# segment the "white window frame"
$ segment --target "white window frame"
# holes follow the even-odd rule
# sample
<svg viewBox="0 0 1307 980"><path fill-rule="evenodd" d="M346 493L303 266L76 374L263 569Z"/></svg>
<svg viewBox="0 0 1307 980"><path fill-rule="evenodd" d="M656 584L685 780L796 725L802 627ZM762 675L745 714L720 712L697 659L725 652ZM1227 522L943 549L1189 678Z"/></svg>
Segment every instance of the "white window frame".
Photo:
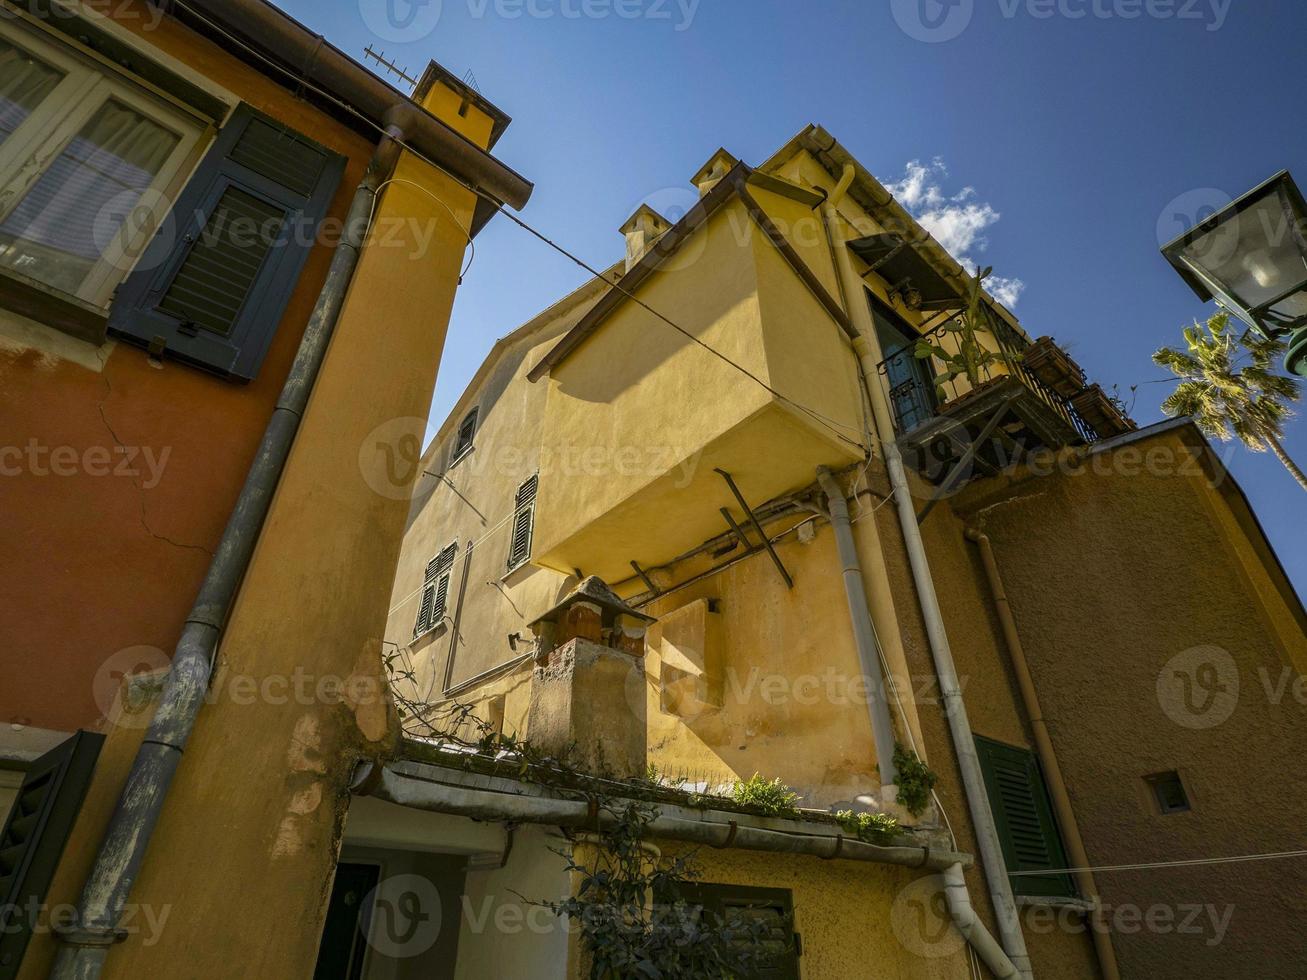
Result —
<svg viewBox="0 0 1307 980"><path fill-rule="evenodd" d="M61 82L0 147L0 223L17 207L29 190L91 118L110 101L118 101L174 134L179 141L144 194L136 212L126 220L73 296L96 307L107 308L115 288L124 279L170 209L170 201L193 169L211 132L203 122L106 69L65 44L44 37L12 20L0 20L0 38L66 74ZM58 292L58 288L41 283L42 287ZM11 270L0 268L0 276Z"/></svg>

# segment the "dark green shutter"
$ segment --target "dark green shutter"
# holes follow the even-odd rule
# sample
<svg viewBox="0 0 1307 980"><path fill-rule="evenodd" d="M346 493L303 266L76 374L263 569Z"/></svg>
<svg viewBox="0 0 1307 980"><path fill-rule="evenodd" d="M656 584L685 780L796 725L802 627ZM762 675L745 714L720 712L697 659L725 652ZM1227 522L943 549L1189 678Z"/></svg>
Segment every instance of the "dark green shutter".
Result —
<svg viewBox="0 0 1307 980"><path fill-rule="evenodd" d="M109 329L117 335L238 380L254 379L286 308L344 170L345 159L243 104L235 111L130 276L120 286L110 312Z"/></svg>
<svg viewBox="0 0 1307 980"><path fill-rule="evenodd" d="M104 736L81 731L30 766L0 837L0 980L15 978L36 922L31 920L32 911L41 909L92 778Z"/></svg>
<svg viewBox="0 0 1307 980"><path fill-rule="evenodd" d="M699 883L682 883L678 889L680 898L692 908L699 909L725 924L737 924L747 927L748 923L759 922L762 939L761 962L746 974L741 975L740 980L800 980L799 958L802 954L801 937L794 930L794 912L792 892L782 889Z"/></svg>
<svg viewBox="0 0 1307 980"><path fill-rule="evenodd" d="M1038 761L1031 751L1010 746L977 736L976 746L1014 892L1019 895L1061 897L1074 897L1076 893L1071 876L1064 874L1031 874L1035 872L1068 868L1067 860Z"/></svg>
<svg viewBox="0 0 1307 980"><path fill-rule="evenodd" d="M414 630L414 636L418 637L436 627L444 618L446 613L452 568L457 555L457 542L444 549L428 563L425 572L422 599L416 624Z"/></svg>
<svg viewBox="0 0 1307 980"><path fill-rule="evenodd" d="M511 571L521 566L530 557L532 545L535 503L538 491L538 475L532 477L519 488L515 501L515 512L512 529L507 567Z"/></svg>
<svg viewBox="0 0 1307 980"><path fill-rule="evenodd" d="M456 461L472 448L475 438L479 413L479 408L473 408L460 425L456 437L451 462Z"/></svg>

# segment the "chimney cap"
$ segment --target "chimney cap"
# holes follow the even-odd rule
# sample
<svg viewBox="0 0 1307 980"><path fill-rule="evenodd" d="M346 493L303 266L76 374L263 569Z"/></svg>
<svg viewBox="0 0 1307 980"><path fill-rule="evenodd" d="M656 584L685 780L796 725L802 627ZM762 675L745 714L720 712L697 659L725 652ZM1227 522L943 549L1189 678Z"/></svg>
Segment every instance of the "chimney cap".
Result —
<svg viewBox="0 0 1307 980"><path fill-rule="evenodd" d="M619 229L619 233L626 234L639 230L641 218L648 218L655 230L661 232L670 229L671 225L669 221L647 204L641 204L625 223Z"/></svg>
<svg viewBox="0 0 1307 980"><path fill-rule="evenodd" d="M611 626L619 614L629 616L648 623L656 622L655 618L646 615L633 608L618 596L603 580L596 576L591 576L582 581L577 587L548 611L529 624L531 629L545 622L557 621L560 615L570 607L580 602L587 602L600 608L604 626Z"/></svg>
<svg viewBox="0 0 1307 980"><path fill-rule="evenodd" d="M719 179L724 176L739 163L739 160L723 148L719 148L691 179L691 183L697 187L706 181L715 177Z"/></svg>

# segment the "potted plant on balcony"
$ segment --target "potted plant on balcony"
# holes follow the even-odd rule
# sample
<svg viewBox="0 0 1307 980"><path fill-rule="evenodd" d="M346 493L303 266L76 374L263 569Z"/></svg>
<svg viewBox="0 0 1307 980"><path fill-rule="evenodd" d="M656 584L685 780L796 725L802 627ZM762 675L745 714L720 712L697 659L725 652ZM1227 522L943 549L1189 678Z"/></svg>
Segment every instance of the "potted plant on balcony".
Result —
<svg viewBox="0 0 1307 980"><path fill-rule="evenodd" d="M1108 438L1135 430L1137 426L1122 409L1117 399L1110 395L1098 383L1085 387L1070 399L1071 406L1094 430L1100 438Z"/></svg>
<svg viewBox="0 0 1307 980"><path fill-rule="evenodd" d="M1086 388L1087 380L1085 372L1073 358L1050 337L1045 336L1039 339L1023 352L1023 363L1034 376L1051 390L1063 398L1072 399Z"/></svg>
<svg viewBox="0 0 1307 980"><path fill-rule="evenodd" d="M954 398L950 398L947 386L964 377L968 384L964 397L994 378L993 365L1007 365L1010 358L1020 355L1006 355L981 343L981 334L995 335L990 326L988 303L983 290L983 281L993 273L991 267L979 271L971 280L966 312L945 325L936 336L920 338L913 354L919 360L937 360L944 369L934 377L933 382L941 405L957 400L956 389ZM947 348L943 342L946 336L952 340Z"/></svg>

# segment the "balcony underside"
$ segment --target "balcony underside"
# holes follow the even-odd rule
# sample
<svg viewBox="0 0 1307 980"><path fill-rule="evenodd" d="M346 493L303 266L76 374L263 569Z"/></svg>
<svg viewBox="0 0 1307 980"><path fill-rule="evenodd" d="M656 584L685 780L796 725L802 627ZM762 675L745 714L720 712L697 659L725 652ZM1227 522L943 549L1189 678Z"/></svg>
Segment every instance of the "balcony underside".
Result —
<svg viewBox="0 0 1307 980"><path fill-rule="evenodd" d="M977 474L993 474L1040 447L1054 449L1083 442L1083 437L1074 424L1049 405L1046 400L1016 377L1006 376L988 382L958 399L939 408L938 414L901 436L898 441L906 461L933 483L942 483L959 460L970 459Z"/></svg>

